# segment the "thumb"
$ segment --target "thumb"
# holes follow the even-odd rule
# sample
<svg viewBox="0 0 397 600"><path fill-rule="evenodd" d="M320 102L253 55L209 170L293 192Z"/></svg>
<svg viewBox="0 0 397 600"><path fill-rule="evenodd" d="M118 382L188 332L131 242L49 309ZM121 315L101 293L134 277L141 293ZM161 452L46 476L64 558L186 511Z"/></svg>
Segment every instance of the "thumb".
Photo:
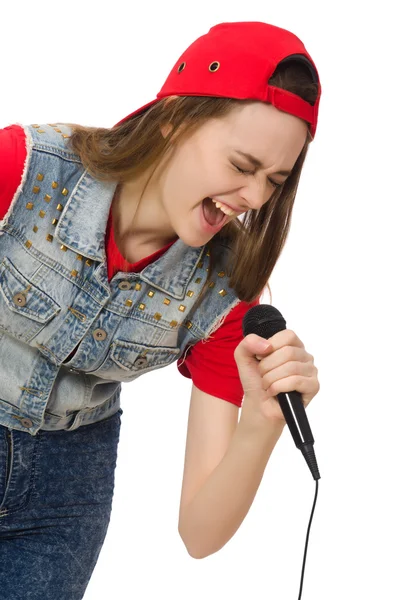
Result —
<svg viewBox="0 0 397 600"><path fill-rule="evenodd" d="M238 369L241 383L245 394L252 393L257 393L261 392L266 393L262 385L262 378L259 369L259 359L263 357L273 350L271 344L265 350L266 339L254 333L246 335L236 348L234 352L234 356Z"/></svg>

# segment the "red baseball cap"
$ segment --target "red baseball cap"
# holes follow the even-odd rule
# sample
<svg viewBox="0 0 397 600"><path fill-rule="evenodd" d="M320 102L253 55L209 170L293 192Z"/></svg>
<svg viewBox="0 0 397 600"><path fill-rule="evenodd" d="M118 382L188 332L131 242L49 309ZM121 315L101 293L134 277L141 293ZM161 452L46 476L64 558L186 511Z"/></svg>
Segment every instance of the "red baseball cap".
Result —
<svg viewBox="0 0 397 600"><path fill-rule="evenodd" d="M169 96L209 96L257 100L270 103L278 109L298 117L310 123L310 132L313 139L316 131L321 88L318 72L312 59L299 38L287 30L261 22L232 22L217 24L191 44L178 59L167 78L156 99L139 108L117 123L116 127L149 108L159 100ZM293 93L271 85L268 82L280 62L292 59L302 61L308 68L312 75L314 82L318 84L318 97L313 105Z"/></svg>

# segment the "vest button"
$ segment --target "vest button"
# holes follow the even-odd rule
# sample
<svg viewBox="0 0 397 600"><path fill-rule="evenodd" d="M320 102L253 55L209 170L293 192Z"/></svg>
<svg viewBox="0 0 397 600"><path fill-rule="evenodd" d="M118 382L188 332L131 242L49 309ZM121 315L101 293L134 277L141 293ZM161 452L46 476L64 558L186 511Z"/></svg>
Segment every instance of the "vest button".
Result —
<svg viewBox="0 0 397 600"><path fill-rule="evenodd" d="M27 301L26 296L22 293L18 293L13 296L13 302L18 306L25 306L25 305Z"/></svg>
<svg viewBox="0 0 397 600"><path fill-rule="evenodd" d="M130 290L132 286L132 284L128 281L121 281L118 285L119 289L122 290Z"/></svg>
<svg viewBox="0 0 397 600"><path fill-rule="evenodd" d="M107 335L106 331L102 329L98 328L99 329L95 329L93 333L93 337L98 341L102 341L106 339Z"/></svg>
<svg viewBox="0 0 397 600"><path fill-rule="evenodd" d="M22 418L21 421L22 426L26 428L30 428L33 424L32 420L31 420L27 418Z"/></svg>
<svg viewBox="0 0 397 600"><path fill-rule="evenodd" d="M139 368L137 367L142 367L146 365L147 363L147 358L144 356L140 356L142 357L138 357L133 364L133 366Z"/></svg>

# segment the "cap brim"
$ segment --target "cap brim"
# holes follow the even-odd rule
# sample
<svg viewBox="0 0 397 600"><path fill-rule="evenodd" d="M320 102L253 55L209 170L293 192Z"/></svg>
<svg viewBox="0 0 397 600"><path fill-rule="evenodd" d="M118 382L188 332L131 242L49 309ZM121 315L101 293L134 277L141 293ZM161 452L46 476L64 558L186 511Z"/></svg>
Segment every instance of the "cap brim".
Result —
<svg viewBox="0 0 397 600"><path fill-rule="evenodd" d="M114 125L114 127L120 125L141 113L159 101L159 98L156 98L156 99L144 105L133 112Z"/></svg>

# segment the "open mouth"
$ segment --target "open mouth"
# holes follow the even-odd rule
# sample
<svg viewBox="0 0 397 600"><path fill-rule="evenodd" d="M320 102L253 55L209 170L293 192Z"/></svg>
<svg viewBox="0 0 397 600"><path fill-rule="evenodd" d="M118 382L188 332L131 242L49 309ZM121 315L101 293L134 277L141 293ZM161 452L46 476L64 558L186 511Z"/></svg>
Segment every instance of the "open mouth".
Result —
<svg viewBox="0 0 397 600"><path fill-rule="evenodd" d="M228 217L221 209L217 208L211 198L207 197L202 201L203 210L203 214L206 221L211 227L218 228L224 225Z"/></svg>

